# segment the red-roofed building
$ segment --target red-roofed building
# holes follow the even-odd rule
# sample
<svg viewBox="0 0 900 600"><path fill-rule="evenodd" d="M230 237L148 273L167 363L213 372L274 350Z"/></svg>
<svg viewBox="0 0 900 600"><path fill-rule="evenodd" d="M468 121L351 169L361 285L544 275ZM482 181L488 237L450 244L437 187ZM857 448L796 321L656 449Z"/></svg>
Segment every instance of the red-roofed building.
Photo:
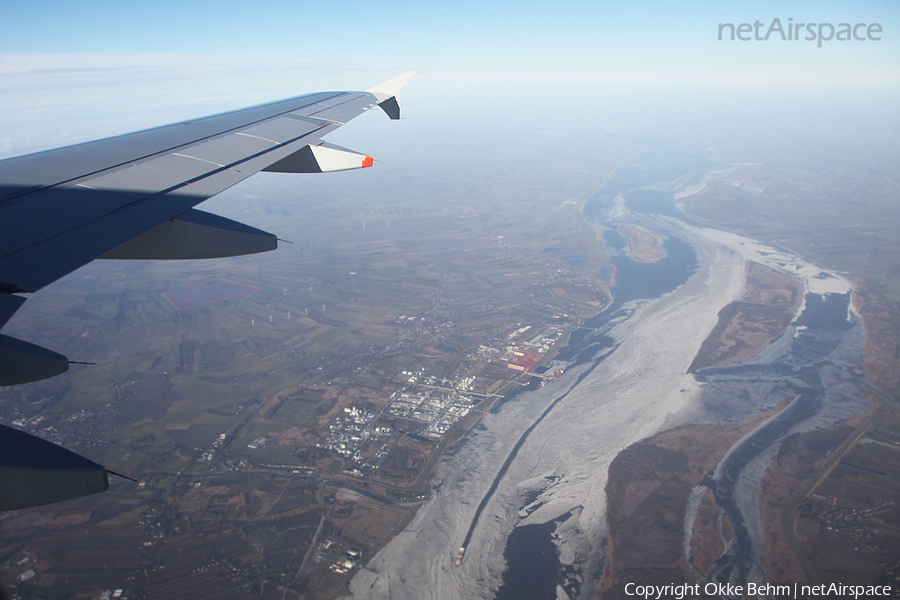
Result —
<svg viewBox="0 0 900 600"><path fill-rule="evenodd" d="M518 366L523 367L525 371L527 371L534 367L542 358L542 355L534 353L527 353L510 363Z"/></svg>

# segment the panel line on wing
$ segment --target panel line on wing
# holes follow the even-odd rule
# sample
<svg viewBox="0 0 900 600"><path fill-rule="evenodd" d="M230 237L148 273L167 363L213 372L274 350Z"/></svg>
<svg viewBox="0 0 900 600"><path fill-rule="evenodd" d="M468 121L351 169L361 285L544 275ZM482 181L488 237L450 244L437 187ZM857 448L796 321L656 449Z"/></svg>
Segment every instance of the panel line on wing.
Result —
<svg viewBox="0 0 900 600"><path fill-rule="evenodd" d="M316 117L316 118L326 122L340 126L344 125L345 123L343 122L323 117Z"/></svg>
<svg viewBox="0 0 900 600"><path fill-rule="evenodd" d="M109 171L139 162L208 140L212 140L230 133L237 133L241 130L257 127L286 116L293 117L296 112L321 106L329 107L335 105L330 102L344 96L347 92L338 92L326 98L298 106L292 106L283 110L253 120L228 127L210 134L193 139L188 142L159 147L143 155L130 156L121 162L111 162L99 169L86 170L73 177L64 175L59 179L42 181L36 186L32 184L25 186L17 183L13 178L24 175L34 177L38 170L30 163L42 155L56 152L86 148L99 143L120 142L132 136L139 135L134 133L72 146L4 160L1 163L16 164L16 169L8 172L0 169L0 184L6 188L19 188L13 193L2 196L2 204L22 196L44 189L76 181L86 177L97 176ZM271 104L284 104L303 100L305 96L300 96ZM256 106L238 112L263 108L267 105ZM177 123L157 129L159 130L185 124ZM215 118L228 115L228 112L221 115L213 115L207 118ZM314 120L308 119L309 124L316 124ZM197 119L198 123L206 119ZM28 161L22 165L20 161Z"/></svg>
<svg viewBox="0 0 900 600"><path fill-rule="evenodd" d="M342 125L346 123L319 115L328 111L336 109L364 97L361 93L360 95L355 95L341 102L336 102L333 104L328 105L321 109L307 114L306 116L317 119L325 120L338 125ZM326 104L324 101L320 104Z"/></svg>
<svg viewBox="0 0 900 600"><path fill-rule="evenodd" d="M225 167L226 165L210 160L205 159L198 157L176 152L171 155L197 160L218 166L219 167Z"/></svg>
<svg viewBox="0 0 900 600"><path fill-rule="evenodd" d="M320 117L312 117L290 113L282 116L286 118L305 123L318 127L321 127L330 120ZM331 120L331 124L343 125L335 122Z"/></svg>
<svg viewBox="0 0 900 600"><path fill-rule="evenodd" d="M215 162L187 155L176 153L166 155L193 159L203 163L215 165L217 168L182 179L176 183L160 189L137 189L131 190L121 185L106 185L99 189L139 202L151 197L174 192L227 170L235 170L242 165L277 150L285 150L294 151L290 147L296 145L306 138L324 136L329 128L335 128L337 125L323 125L317 129L300 134L278 145L267 148L246 156L227 165L223 165ZM158 177L153 174L153 159L139 163L134 166L144 171L148 181L159 181ZM89 181L96 181L101 178L96 178ZM245 176L253 175L250 173Z"/></svg>
<svg viewBox="0 0 900 600"><path fill-rule="evenodd" d="M242 132L236 132L236 136L237 135L254 138L272 143L276 145L280 145L280 142L259 136L254 135Z"/></svg>

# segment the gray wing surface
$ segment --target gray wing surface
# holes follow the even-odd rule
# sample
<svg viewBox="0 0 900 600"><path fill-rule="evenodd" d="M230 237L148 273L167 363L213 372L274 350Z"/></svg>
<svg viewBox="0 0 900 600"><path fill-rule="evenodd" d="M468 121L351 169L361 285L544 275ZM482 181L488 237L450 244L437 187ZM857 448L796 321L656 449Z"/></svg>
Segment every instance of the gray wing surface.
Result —
<svg viewBox="0 0 900 600"><path fill-rule="evenodd" d="M168 259L231 256L275 249L276 237L253 227L195 209L196 205L260 171L293 172L320 172L372 166L372 158L323 142L326 135L369 109L379 105L392 119L399 119L398 93L415 73L411 72L363 92L321 92L157 128L0 161L0 329L26 300L22 293L34 292L97 258L139 258ZM0 334L0 385L23 383L56 375L68 369L68 360L58 353ZM87 488L106 487L104 470L103 485L92 482ZM0 510L10 509L0 496Z"/></svg>
<svg viewBox="0 0 900 600"><path fill-rule="evenodd" d="M313 94L173 125L0 161L0 290L10 293L35 291L165 221L176 218L204 200L300 151L307 146L321 146L323 137L366 110L391 98L381 100L371 92L337 92Z"/></svg>

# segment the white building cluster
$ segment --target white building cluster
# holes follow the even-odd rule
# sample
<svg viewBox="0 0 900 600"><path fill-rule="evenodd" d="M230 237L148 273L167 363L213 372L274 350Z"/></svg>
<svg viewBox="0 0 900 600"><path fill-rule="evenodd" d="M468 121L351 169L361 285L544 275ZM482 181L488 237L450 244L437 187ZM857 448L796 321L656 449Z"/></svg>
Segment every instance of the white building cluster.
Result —
<svg viewBox="0 0 900 600"><path fill-rule="evenodd" d="M361 450L362 445L369 440L377 440L389 436L392 432L391 428L375 425L374 421L378 415L360 407L345 407L343 412L330 427L330 433L328 438L327 447L337 453L358 463L364 462Z"/></svg>
<svg viewBox="0 0 900 600"><path fill-rule="evenodd" d="M400 417L427 423L427 436L439 438L457 421L468 414L473 403L472 398L459 393L450 394L436 393L430 391L411 393L400 392L387 409L390 414ZM457 386L457 390L461 384L466 389L472 386L472 381L465 383L461 379Z"/></svg>
<svg viewBox="0 0 900 600"><path fill-rule="evenodd" d="M201 460L205 461L210 462L212 461L217 451L223 444L227 437L227 433L223 433L206 448L201 456Z"/></svg>
<svg viewBox="0 0 900 600"><path fill-rule="evenodd" d="M330 426L327 442L319 445L362 466L377 468L390 450L390 438L394 432L393 428L378 421L379 417L388 416L414 422L407 426L397 425L402 429L420 432L432 438L439 439L459 420L469 413L476 401L465 393L474 387L476 377L464 377L450 381L424 376L424 370L417 372L403 372L402 375L415 384L424 377L421 387L417 386L404 387L391 395L389 404L381 411L375 412L356 406L346 407Z"/></svg>

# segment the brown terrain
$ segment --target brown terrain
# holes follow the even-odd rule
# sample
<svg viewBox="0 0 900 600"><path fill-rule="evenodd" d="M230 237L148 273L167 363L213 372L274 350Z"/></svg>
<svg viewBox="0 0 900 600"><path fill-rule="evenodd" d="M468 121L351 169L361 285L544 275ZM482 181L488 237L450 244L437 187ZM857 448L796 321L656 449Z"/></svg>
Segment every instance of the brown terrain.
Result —
<svg viewBox="0 0 900 600"><path fill-rule="evenodd" d="M637 262L648 263L654 263L666 257L666 252L663 247L663 240L636 226L623 224L618 226L618 232L629 239L627 254L629 258Z"/></svg>
<svg viewBox="0 0 900 600"><path fill-rule="evenodd" d="M801 499L808 495L819 479L817 474L829 464L833 465L834 459L842 456L844 452L830 453L842 446L855 431L852 425L843 425L835 429L815 431L793 436L784 442L761 484L760 495L760 510L765 536L765 569L770 581L780 583L808 580L792 546L792 526L782 518L782 508L790 503L791 497L795 495Z"/></svg>
<svg viewBox="0 0 900 600"><path fill-rule="evenodd" d="M897 324L896 311L890 306L889 301L873 290L865 281L858 280L854 282L853 305L862 318L865 332L863 345L865 374L867 382L882 391L888 393L900 387L900 331Z"/></svg>
<svg viewBox="0 0 900 600"><path fill-rule="evenodd" d="M900 536L896 525L900 516L900 448L895 441L900 412L893 393L900 384L900 332L890 303L865 282L857 279L854 283L853 306L862 318L865 333L863 345L865 381L881 393L870 391L871 407L869 411L832 430L819 430L794 436L784 443L761 485L760 508L766 535L766 571L771 580L804 580L816 583L850 579L872 583L896 577Z"/></svg>
<svg viewBox="0 0 900 600"><path fill-rule="evenodd" d="M607 490L609 537L610 541L605 575L597 596L604 599L625 598L624 585L629 582L664 585L699 582L733 536L728 519L717 505L711 491L703 499L694 524L689 565L684 555L684 520L691 491L718 462L727 450L750 430L780 408L745 422L724 426L688 425L658 434L633 445L618 455L610 466ZM789 275L757 263L748 263L744 297L720 310L719 322L702 345L689 370L742 361L751 358L786 329L801 303L803 292L801 283Z"/></svg>
<svg viewBox="0 0 900 600"><path fill-rule="evenodd" d="M616 457L610 466L607 486L609 539L606 568L602 585L595 596L604 600L626 598L624 587L628 582L639 582L643 585L693 584L701 580L685 559L683 549L685 516L691 491L717 463L732 445L773 413L769 412L743 423L724 426L686 425L656 435L630 446ZM694 525L691 554L696 569L701 572L708 569L724 548L722 538L727 542L733 537L730 524L709 493L702 503Z"/></svg>
<svg viewBox="0 0 900 600"><path fill-rule="evenodd" d="M873 409L830 430L817 430L786 439L760 487L760 508L765 534L765 568L770 583L845 581L876 582L898 576L896 549L900 544L896 518L900 515L900 446L894 438L900 428L900 406L873 391ZM781 407L744 423L725 426L688 425L658 434L626 449L611 463L607 487L609 538L606 573L595 598L625 598L624 585L629 582L660 585L701 582L732 536L731 524L708 492L695 518L689 564L683 552L684 520L690 493L735 441ZM704 343L691 369L749 359L784 330L799 305L802 289L793 278L752 262L748 268L748 290L742 299L721 311L719 324ZM856 281L852 303L864 322L864 365L867 382L881 391L892 391L900 384L900 334L890 304L863 282ZM766 318L753 322L754 313Z"/></svg>
<svg viewBox="0 0 900 600"><path fill-rule="evenodd" d="M794 277L758 263L749 262L747 266L746 291L741 300L730 303L719 312L719 322L702 345L687 372L694 372L703 368L745 361L753 357L787 328L797 311L803 298L803 285Z"/></svg>

